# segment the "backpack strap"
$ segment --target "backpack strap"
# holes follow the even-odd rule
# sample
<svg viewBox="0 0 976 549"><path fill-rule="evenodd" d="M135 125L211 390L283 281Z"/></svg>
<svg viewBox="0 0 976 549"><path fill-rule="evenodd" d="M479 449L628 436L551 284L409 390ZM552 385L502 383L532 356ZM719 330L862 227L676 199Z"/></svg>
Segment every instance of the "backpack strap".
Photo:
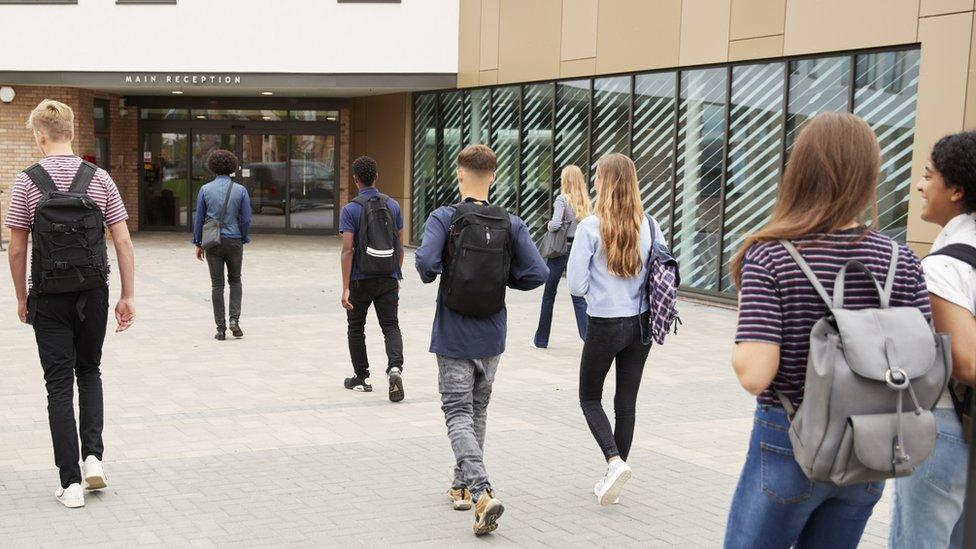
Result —
<svg viewBox="0 0 976 549"><path fill-rule="evenodd" d="M38 163L36 163L23 171L35 185L45 198L58 190L53 180L47 171Z"/></svg>
<svg viewBox="0 0 976 549"><path fill-rule="evenodd" d="M833 308L833 301L832 299L809 265L802 256L792 242L784 239L779 241L785 248L804 274L828 308Z"/></svg>
<svg viewBox="0 0 976 549"><path fill-rule="evenodd" d="M883 308L887 308L890 304L896 272L898 260L899 260L900 250L898 242L892 240L891 247L891 258L886 278L883 289L882 300Z"/></svg>
<svg viewBox="0 0 976 549"><path fill-rule="evenodd" d="M954 258L968 264L976 270L976 247L965 244L958 243L948 245L928 255L932 256L936 256L940 255Z"/></svg>
<svg viewBox="0 0 976 549"><path fill-rule="evenodd" d="M97 166L87 161L82 161L69 188L70 193L85 194L97 171Z"/></svg>

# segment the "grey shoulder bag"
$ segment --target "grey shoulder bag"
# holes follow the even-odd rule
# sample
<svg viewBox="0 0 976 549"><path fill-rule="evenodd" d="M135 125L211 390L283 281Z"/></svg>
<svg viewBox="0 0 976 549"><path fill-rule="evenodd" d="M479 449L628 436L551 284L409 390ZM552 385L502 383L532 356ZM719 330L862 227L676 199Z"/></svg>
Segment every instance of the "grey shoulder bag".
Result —
<svg viewBox="0 0 976 549"><path fill-rule="evenodd" d="M541 256L546 259L551 259L563 256L569 253L568 231L572 222L566 220L566 214L564 210L562 223L556 231L547 230L543 237L539 247Z"/></svg>
<svg viewBox="0 0 976 549"><path fill-rule="evenodd" d="M204 249L210 249L220 244L221 240L220 231L224 224L223 219L226 213L231 195L234 188L234 182L230 181L225 197L223 207L219 215L205 221L202 229L201 246Z"/></svg>

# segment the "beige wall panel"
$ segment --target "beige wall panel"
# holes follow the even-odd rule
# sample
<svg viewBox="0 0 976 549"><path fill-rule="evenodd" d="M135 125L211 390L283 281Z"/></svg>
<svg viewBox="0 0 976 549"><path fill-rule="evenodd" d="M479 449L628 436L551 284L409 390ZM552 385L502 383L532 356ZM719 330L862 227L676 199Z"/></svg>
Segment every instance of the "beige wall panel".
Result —
<svg viewBox="0 0 976 549"><path fill-rule="evenodd" d="M784 34L785 25L785 14L786 0L732 0L730 22L730 40L736 40Z"/></svg>
<svg viewBox="0 0 976 549"><path fill-rule="evenodd" d="M786 15L784 53L791 55L911 43L916 42L918 21L919 0L787 0Z"/></svg>
<svg viewBox="0 0 976 549"><path fill-rule="evenodd" d="M681 0L600 0L598 19L597 73L608 73L678 66L681 22Z"/></svg>
<svg viewBox="0 0 976 549"><path fill-rule="evenodd" d="M970 130L976 129L976 15L974 15L974 20L970 45L970 59L968 73L968 82L964 121L963 129Z"/></svg>
<svg viewBox="0 0 976 549"><path fill-rule="evenodd" d="M511 83L558 78L559 73L562 0L501 0L499 28L498 79L499 83Z"/></svg>
<svg viewBox="0 0 976 549"><path fill-rule="evenodd" d="M481 0L480 41L480 57L479 68L481 71L488 70L493 70L498 68L498 61L500 0Z"/></svg>
<svg viewBox="0 0 976 549"><path fill-rule="evenodd" d="M728 50L731 0L696 0L682 2L679 63L683 66L709 63L724 62L728 60Z"/></svg>
<svg viewBox="0 0 976 549"><path fill-rule="evenodd" d="M947 14L965 11L970 11L974 9L974 0L921 0L920 15L924 17L943 14Z"/></svg>
<svg viewBox="0 0 976 549"><path fill-rule="evenodd" d="M596 58L591 58L587 59L581 59L561 62L560 73L561 78L585 76L590 76L595 74L596 70Z"/></svg>
<svg viewBox="0 0 976 549"><path fill-rule="evenodd" d="M564 61L591 58L595 58L597 47L598 0L563 0L562 7L561 52L560 60Z"/></svg>
<svg viewBox="0 0 976 549"><path fill-rule="evenodd" d="M458 87L469 87L478 85L480 65L481 0L461 0L459 18L458 71Z"/></svg>
<svg viewBox="0 0 976 549"><path fill-rule="evenodd" d="M935 142L945 134L962 130L966 101L966 88L970 59L970 44L973 28L973 15L969 13L923 18L919 23L919 39L922 44L918 93L915 137L913 145L912 183L920 178L929 153ZM920 219L921 199L913 185L910 195L908 227L908 240L916 243L931 244L938 232L937 225L924 222Z"/></svg>
<svg viewBox="0 0 976 549"><path fill-rule="evenodd" d="M773 36L733 41L729 42L729 61L738 61L752 59L759 59L776 57L780 57L783 53L784 39L783 35Z"/></svg>
<svg viewBox="0 0 976 549"><path fill-rule="evenodd" d="M498 70L489 70L480 72L479 81L480 85L493 85L498 83Z"/></svg>
<svg viewBox="0 0 976 549"><path fill-rule="evenodd" d="M409 159L406 144L410 114L410 93L370 96L367 100L366 117L366 140L364 153L377 160L379 174L376 188L399 201L410 195L408 172Z"/></svg>

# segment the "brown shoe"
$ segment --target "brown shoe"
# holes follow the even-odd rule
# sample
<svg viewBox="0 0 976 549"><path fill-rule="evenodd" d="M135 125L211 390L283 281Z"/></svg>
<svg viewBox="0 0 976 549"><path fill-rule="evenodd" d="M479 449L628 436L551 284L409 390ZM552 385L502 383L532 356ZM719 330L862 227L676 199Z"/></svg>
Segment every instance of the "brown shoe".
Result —
<svg viewBox="0 0 976 549"><path fill-rule="evenodd" d="M496 530L498 526L497 521L504 512L504 507L499 500L494 497L491 491L486 491L475 504L475 521L473 530L476 535L482 535L487 534Z"/></svg>
<svg viewBox="0 0 976 549"><path fill-rule="evenodd" d="M449 491L449 495L452 501L454 510L463 511L471 510L472 505L472 497L469 491L466 487L456 488L452 487Z"/></svg>

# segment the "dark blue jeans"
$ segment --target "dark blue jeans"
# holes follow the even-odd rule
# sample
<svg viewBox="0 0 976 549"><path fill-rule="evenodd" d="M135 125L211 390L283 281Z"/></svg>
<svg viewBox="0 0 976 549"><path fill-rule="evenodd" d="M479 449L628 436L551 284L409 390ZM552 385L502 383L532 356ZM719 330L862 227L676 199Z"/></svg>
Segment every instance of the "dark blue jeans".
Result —
<svg viewBox="0 0 976 549"><path fill-rule="evenodd" d="M563 256L547 260L547 265L549 269L549 275L544 290L541 306L540 318L534 338L534 342L537 347L544 348L548 347L555 299L562 274L566 269L569 258L569 254ZM586 337L587 307L584 297L571 296L579 335L584 341Z"/></svg>
<svg viewBox="0 0 976 549"><path fill-rule="evenodd" d="M759 407L755 414L755 420L745 464L731 505L725 540L725 549L765 548L832 549L856 548L875 505L880 498L884 487L884 481L841 487L828 483L809 481L795 460L788 433L789 423L785 412L780 407Z"/></svg>

